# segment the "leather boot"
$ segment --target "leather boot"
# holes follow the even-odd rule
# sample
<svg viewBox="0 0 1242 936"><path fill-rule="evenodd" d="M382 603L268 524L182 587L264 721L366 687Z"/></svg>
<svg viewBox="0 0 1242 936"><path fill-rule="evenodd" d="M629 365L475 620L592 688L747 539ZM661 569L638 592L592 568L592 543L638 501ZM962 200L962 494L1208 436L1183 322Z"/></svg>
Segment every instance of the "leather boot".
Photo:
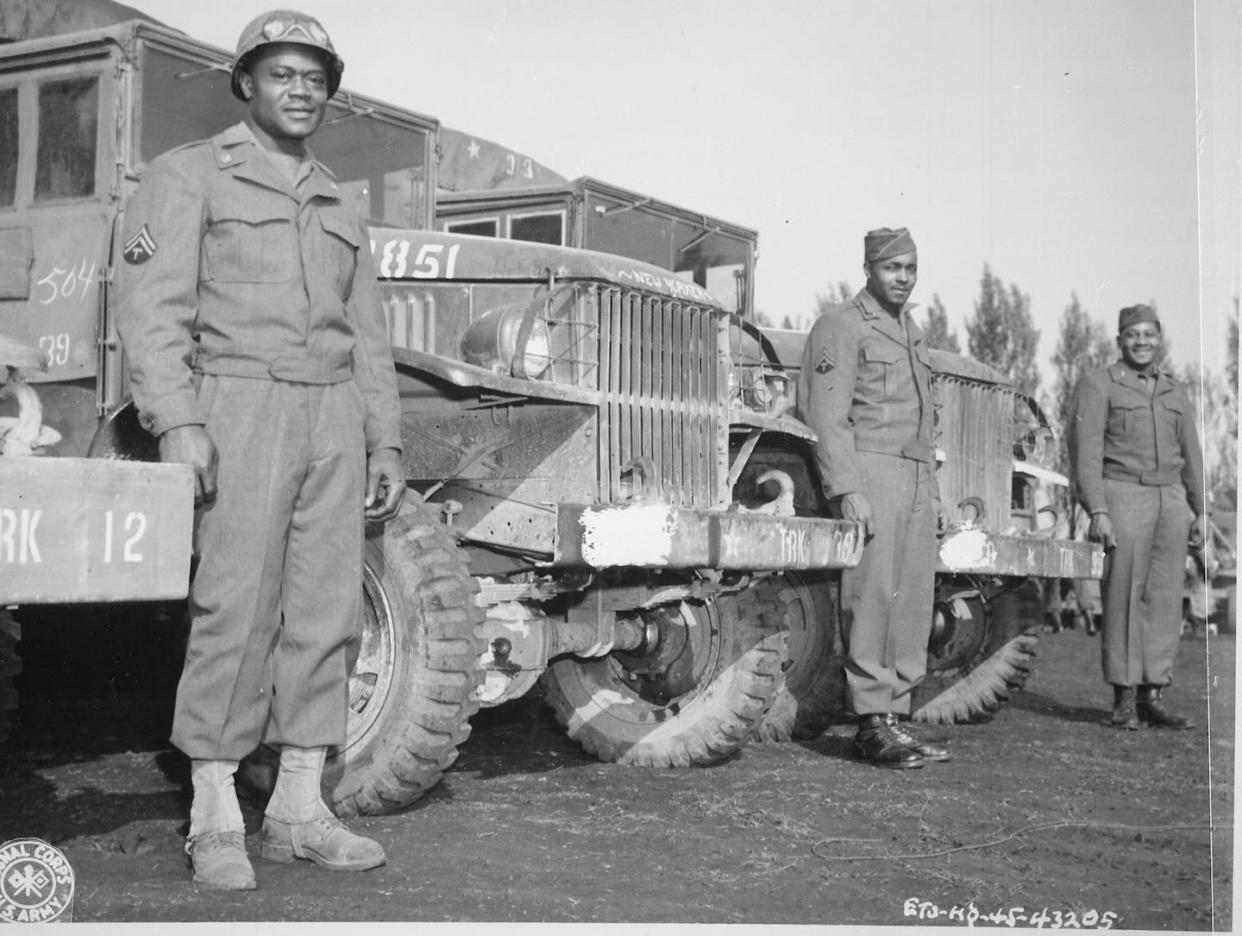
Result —
<svg viewBox="0 0 1242 936"><path fill-rule="evenodd" d="M908 747L914 750L927 760L939 762L945 762L952 759L952 755L948 748L919 737L915 735L909 726L903 723L894 715L890 715L890 724L897 738Z"/></svg>
<svg viewBox="0 0 1242 936"><path fill-rule="evenodd" d="M190 828L185 847L193 872L193 880L208 887L224 890L253 890L257 885L253 870L246 853L243 822L233 783L238 761L193 759L191 763L191 780L193 788Z"/></svg>
<svg viewBox="0 0 1242 936"><path fill-rule="evenodd" d="M1134 688L1129 686L1114 686L1114 705L1109 725L1122 730L1137 730L1139 726L1139 721L1136 711Z"/></svg>
<svg viewBox="0 0 1242 936"><path fill-rule="evenodd" d="M386 864L386 854L378 842L351 832L325 805L319 792L326 748L302 748L286 746L282 749L280 766L274 791L265 811L260 841L260 855L265 859L280 862L291 862L297 859L309 860L329 870L364 871Z"/></svg>
<svg viewBox="0 0 1242 936"><path fill-rule="evenodd" d="M907 769L924 767L924 758L920 753L907 745L894 730L896 715L874 714L861 717L854 744L855 750L859 757L875 766L893 769Z"/></svg>
<svg viewBox="0 0 1242 936"><path fill-rule="evenodd" d="M1139 720L1152 726L1181 730L1193 728L1193 722L1188 718L1177 714L1166 708L1161 701L1161 688L1153 685L1144 685L1139 688L1137 703L1137 716Z"/></svg>

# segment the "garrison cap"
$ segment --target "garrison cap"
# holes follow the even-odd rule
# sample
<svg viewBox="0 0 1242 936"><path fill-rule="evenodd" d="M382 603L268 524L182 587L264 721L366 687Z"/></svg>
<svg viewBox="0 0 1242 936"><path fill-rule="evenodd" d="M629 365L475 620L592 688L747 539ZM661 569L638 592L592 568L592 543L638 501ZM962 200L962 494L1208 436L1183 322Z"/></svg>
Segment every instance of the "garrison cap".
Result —
<svg viewBox="0 0 1242 936"><path fill-rule="evenodd" d="M864 240L864 262L870 263L914 251L916 247L908 229L903 227L897 229L881 228L868 231Z"/></svg>
<svg viewBox="0 0 1242 936"><path fill-rule="evenodd" d="M298 11L282 9L267 12L252 20L243 30L239 38L231 71L231 91L240 100L244 100L239 80L240 74L246 70L248 60L254 52L263 46L280 43L289 43L305 46L315 50L323 57L327 73L329 97L335 94L340 85L344 64L337 54L327 33L316 19Z"/></svg>
<svg viewBox="0 0 1242 936"><path fill-rule="evenodd" d="M1118 323L1118 335L1123 333L1129 328L1144 321L1154 323L1162 332L1162 327L1155 309L1148 305L1140 304L1120 309Z"/></svg>

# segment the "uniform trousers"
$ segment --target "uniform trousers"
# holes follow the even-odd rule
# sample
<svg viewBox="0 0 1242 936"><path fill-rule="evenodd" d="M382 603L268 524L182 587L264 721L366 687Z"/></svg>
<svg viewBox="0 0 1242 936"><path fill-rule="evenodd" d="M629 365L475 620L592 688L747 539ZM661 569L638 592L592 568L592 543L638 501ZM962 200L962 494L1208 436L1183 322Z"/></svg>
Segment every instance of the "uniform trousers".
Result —
<svg viewBox="0 0 1242 936"><path fill-rule="evenodd" d="M934 577L937 555L936 522L933 501L933 465L916 460L862 451L856 456L865 478L861 488L873 511L874 535L864 545L859 566L842 572L841 597L847 691L852 710L858 716L885 713L909 714L911 706L910 691L924 678L933 613Z"/></svg>
<svg viewBox="0 0 1242 936"><path fill-rule="evenodd" d="M1107 556L1103 589L1102 665L1105 682L1120 686L1148 685L1165 686L1172 681L1173 667L1178 648L1188 538L1192 517L1182 485L1145 485L1105 478L1105 494L1117 545Z"/></svg>
<svg viewBox="0 0 1242 936"><path fill-rule="evenodd" d="M261 742L302 747L337 746L344 744L348 693L347 652L358 639L364 535L363 509L366 465L363 400L354 381L325 385L206 375L198 388L199 405L218 453L217 498L196 513L195 548L200 559L189 593L191 628L184 667L177 692L171 741L191 758L240 760Z"/></svg>

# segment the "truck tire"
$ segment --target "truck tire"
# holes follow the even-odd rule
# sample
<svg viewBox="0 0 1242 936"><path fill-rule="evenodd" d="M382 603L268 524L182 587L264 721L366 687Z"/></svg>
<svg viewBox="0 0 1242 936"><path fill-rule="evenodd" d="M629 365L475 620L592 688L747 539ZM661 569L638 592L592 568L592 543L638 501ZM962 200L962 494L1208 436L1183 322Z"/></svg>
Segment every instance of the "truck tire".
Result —
<svg viewBox="0 0 1242 936"><path fill-rule="evenodd" d="M388 813L411 802L433 787L457 756L457 750L470 734L469 719L479 709L475 692L482 679L477 662L485 647L480 630L485 613L474 601L478 588L461 550L439 521L437 511L411 494L398 517L367 538L364 574L363 636L350 679L350 708L346 745L325 766L324 781L333 809L340 815Z"/></svg>
<svg viewBox="0 0 1242 936"><path fill-rule="evenodd" d="M410 492L398 517L378 529L368 527L364 561L362 635L351 667L346 744L324 764L323 797L337 815L385 814L413 802L437 783L470 733L469 718L479 709L475 691L482 677L476 663L485 646L479 631L484 612L474 601L478 587L455 540L446 532L435 511ZM277 751L264 746L243 763L242 780L263 798L273 788L279 760Z"/></svg>
<svg viewBox="0 0 1242 936"><path fill-rule="evenodd" d="M950 607L936 606L938 620L930 642L927 675L915 689L912 702L913 720L927 723L948 724L984 720L999 710L1030 676L1042 621L1043 607L1037 582L1029 579L1016 587L996 594L988 602L977 596L959 598L969 608L970 616L955 615Z"/></svg>
<svg viewBox="0 0 1242 936"><path fill-rule="evenodd" d="M752 589L703 601L688 601L655 609L662 617L660 647L680 646L672 662L658 673L640 674L649 658L618 653L592 661L567 656L554 662L542 677L548 702L572 739L603 761L646 767L683 767L713 764L733 754L744 744L762 718L777 687L786 645L780 609L774 599Z"/></svg>
<svg viewBox="0 0 1242 936"><path fill-rule="evenodd" d="M9 739L18 710L19 696L15 678L22 671L18 647L21 633L20 625L7 610L0 608L0 745Z"/></svg>
<svg viewBox="0 0 1242 936"><path fill-rule="evenodd" d="M787 658L782 665L782 677L770 707L754 733L761 742L777 742L816 737L845 711L843 660L838 621L839 572L828 572L792 572L763 579L754 586L757 590L773 594L781 607L788 636Z"/></svg>

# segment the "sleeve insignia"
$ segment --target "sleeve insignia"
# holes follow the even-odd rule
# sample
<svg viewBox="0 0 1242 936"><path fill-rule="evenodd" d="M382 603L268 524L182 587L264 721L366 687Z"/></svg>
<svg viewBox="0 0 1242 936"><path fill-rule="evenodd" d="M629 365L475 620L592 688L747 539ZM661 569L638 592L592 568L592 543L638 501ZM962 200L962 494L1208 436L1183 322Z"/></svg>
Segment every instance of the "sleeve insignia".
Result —
<svg viewBox="0 0 1242 936"><path fill-rule="evenodd" d="M148 227L145 223L138 232L126 242L123 251L123 256L128 263L135 265L144 263L152 257L156 251L157 247L155 242L149 231Z"/></svg>
<svg viewBox="0 0 1242 936"><path fill-rule="evenodd" d="M835 365L835 361L826 349L821 351L814 367L815 371L820 374L827 374Z"/></svg>

